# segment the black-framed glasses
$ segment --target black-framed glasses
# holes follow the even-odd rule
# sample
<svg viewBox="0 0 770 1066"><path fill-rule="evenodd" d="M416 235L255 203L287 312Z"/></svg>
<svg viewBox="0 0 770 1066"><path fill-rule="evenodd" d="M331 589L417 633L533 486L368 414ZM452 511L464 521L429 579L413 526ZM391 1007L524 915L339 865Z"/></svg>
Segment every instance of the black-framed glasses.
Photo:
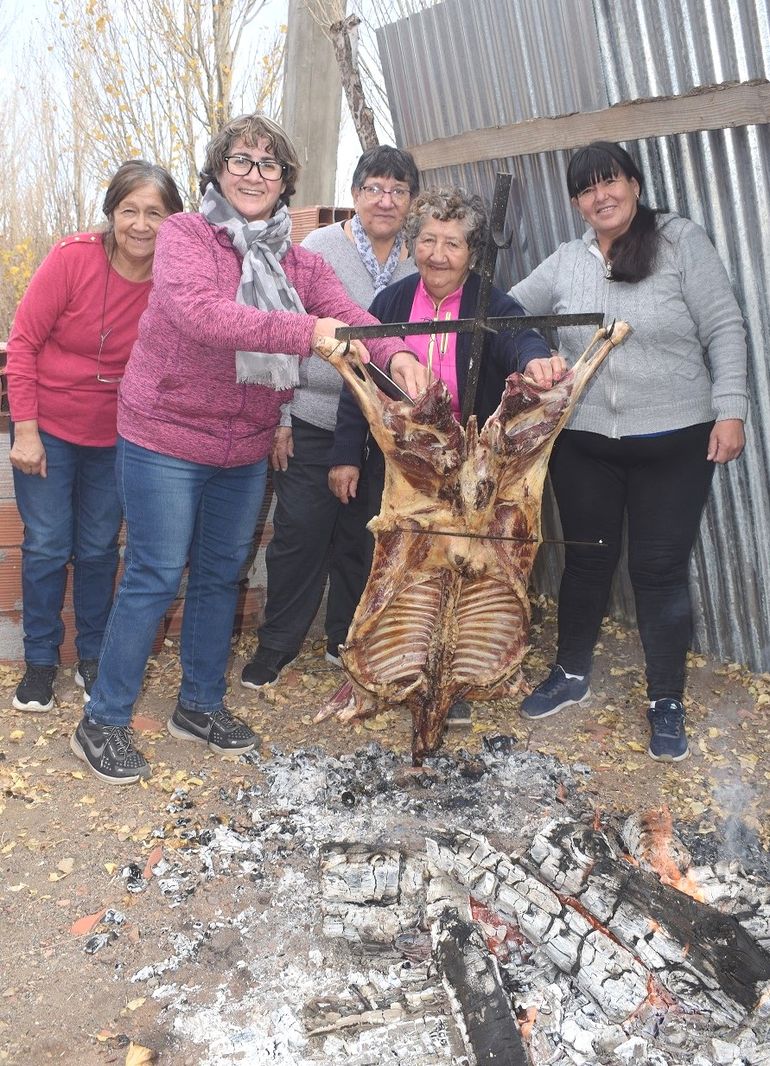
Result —
<svg viewBox="0 0 770 1066"><path fill-rule="evenodd" d="M225 164L228 172L234 176L246 176L250 174L253 168L257 168L258 173L264 180L273 181L280 180L285 174L287 167L276 160L270 159L255 160L243 155L225 156Z"/></svg>
<svg viewBox="0 0 770 1066"><path fill-rule="evenodd" d="M361 186L361 191L364 195L366 200L373 203L381 200L386 196L390 196L394 203L402 204L411 198L411 193L410 189L401 187L396 187L392 189L387 189L377 184L369 184Z"/></svg>

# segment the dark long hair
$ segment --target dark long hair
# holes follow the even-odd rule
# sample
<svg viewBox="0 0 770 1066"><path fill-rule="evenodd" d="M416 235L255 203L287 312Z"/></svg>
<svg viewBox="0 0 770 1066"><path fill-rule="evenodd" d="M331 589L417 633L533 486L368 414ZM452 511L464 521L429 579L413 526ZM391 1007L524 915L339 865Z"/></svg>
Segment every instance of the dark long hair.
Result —
<svg viewBox="0 0 770 1066"><path fill-rule="evenodd" d="M636 212L627 231L615 239L609 251L612 280L636 283L649 276L654 268L658 250L659 235L656 218L659 212L644 205L640 199ZM622 175L638 183L640 198L644 187L643 177L632 157L619 144L603 141L595 141L577 150L570 160L567 171L567 187L571 199L577 198L582 191L598 182Z"/></svg>

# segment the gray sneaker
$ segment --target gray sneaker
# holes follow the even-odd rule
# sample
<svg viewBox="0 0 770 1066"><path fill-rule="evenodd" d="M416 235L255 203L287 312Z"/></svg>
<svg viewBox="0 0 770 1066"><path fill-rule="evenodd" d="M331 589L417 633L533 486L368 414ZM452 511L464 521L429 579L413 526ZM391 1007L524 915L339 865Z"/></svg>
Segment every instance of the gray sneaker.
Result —
<svg viewBox="0 0 770 1066"><path fill-rule="evenodd" d="M207 745L209 749L220 754L241 754L250 751L260 743L260 737L256 734L243 722L234 716L224 707L209 713L198 712L186 709L178 702L173 714L167 721L167 728L170 734L177 738Z"/></svg>
<svg viewBox="0 0 770 1066"><path fill-rule="evenodd" d="M70 747L76 757L88 765L93 774L101 780L110 784L132 784L151 776L150 766L133 744L133 732L130 727L110 725L92 722L84 716L70 740Z"/></svg>
<svg viewBox="0 0 770 1066"><path fill-rule="evenodd" d="M523 701L520 708L521 717L534 720L548 717L569 706L583 703L591 696L588 679L568 678L562 667L557 664L552 669L548 678L539 684Z"/></svg>

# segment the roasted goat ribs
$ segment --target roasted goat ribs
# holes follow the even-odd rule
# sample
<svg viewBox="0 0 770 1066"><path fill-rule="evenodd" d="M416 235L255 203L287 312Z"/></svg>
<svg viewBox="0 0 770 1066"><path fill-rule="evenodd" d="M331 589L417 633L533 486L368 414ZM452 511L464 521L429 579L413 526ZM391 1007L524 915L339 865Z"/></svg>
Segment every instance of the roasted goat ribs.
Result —
<svg viewBox="0 0 770 1066"><path fill-rule="evenodd" d="M488 699L496 695L518 669L527 650L530 614L527 586L541 538L541 503L549 456L557 434L568 419L584 387L613 347L630 332L626 323L615 323L611 331L600 328L586 351L562 380L546 391L518 372L508 377L500 405L480 431L473 416L464 430L452 415L450 397L442 381L434 382L414 405L386 398L371 381L359 379L342 343L325 338L317 350L338 369L355 396L386 459L385 485L380 514L369 523L376 542L372 571L340 655L349 679L316 720L335 714L342 720L371 716L397 704L408 708L412 717L412 757L415 766L440 745L449 708L459 698Z"/></svg>

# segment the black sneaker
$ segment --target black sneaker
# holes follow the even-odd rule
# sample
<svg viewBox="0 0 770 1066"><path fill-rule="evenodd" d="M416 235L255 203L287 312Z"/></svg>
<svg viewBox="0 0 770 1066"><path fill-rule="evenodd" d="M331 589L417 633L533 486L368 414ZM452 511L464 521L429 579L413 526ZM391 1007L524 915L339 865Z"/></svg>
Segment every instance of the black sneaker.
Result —
<svg viewBox="0 0 770 1066"><path fill-rule="evenodd" d="M469 702L465 700L457 700L451 705L447 714L446 722L447 728L456 727L469 727L472 723L471 710L471 706Z"/></svg>
<svg viewBox="0 0 770 1066"><path fill-rule="evenodd" d="M653 760L659 761L676 762L685 759L689 754L689 747L685 729L685 713L682 703L675 699L667 698L658 700L648 709L647 714L651 730L651 737L648 749L648 753Z"/></svg>
<svg viewBox="0 0 770 1066"><path fill-rule="evenodd" d="M144 757L133 745L133 731L128 727L91 722L85 715L70 740L71 749L78 759L86 763L94 774L101 780L110 784L131 784L150 777L151 769Z"/></svg>
<svg viewBox="0 0 770 1066"><path fill-rule="evenodd" d="M539 719L548 717L569 706L582 703L590 697L590 690L587 678L581 680L567 677L562 667L556 664L547 679L539 684L523 701L520 708L521 716L528 719Z"/></svg>
<svg viewBox="0 0 770 1066"><path fill-rule="evenodd" d="M98 659L79 660L75 676L75 683L84 689L83 698L86 703L90 701L92 687L97 678L98 668Z"/></svg>
<svg viewBox="0 0 770 1066"><path fill-rule="evenodd" d="M259 647L251 660L244 668L241 675L241 682L244 687L256 689L272 685L278 680L281 670L296 658L295 654L288 654L269 648Z"/></svg>
<svg viewBox="0 0 770 1066"><path fill-rule="evenodd" d="M342 666L342 661L339 652L340 643L329 640L327 644L325 655L325 661L333 665L340 667Z"/></svg>
<svg viewBox="0 0 770 1066"><path fill-rule="evenodd" d="M24 676L17 688L12 701L13 707L19 710L41 712L51 710L54 704L53 685L57 672L58 666L38 665L27 663Z"/></svg>
<svg viewBox="0 0 770 1066"><path fill-rule="evenodd" d="M173 714L167 721L167 727L170 734L179 739L188 740L207 745L209 749L220 754L240 754L250 751L260 742L260 738L247 725L224 708L208 713L187 710L178 702Z"/></svg>

